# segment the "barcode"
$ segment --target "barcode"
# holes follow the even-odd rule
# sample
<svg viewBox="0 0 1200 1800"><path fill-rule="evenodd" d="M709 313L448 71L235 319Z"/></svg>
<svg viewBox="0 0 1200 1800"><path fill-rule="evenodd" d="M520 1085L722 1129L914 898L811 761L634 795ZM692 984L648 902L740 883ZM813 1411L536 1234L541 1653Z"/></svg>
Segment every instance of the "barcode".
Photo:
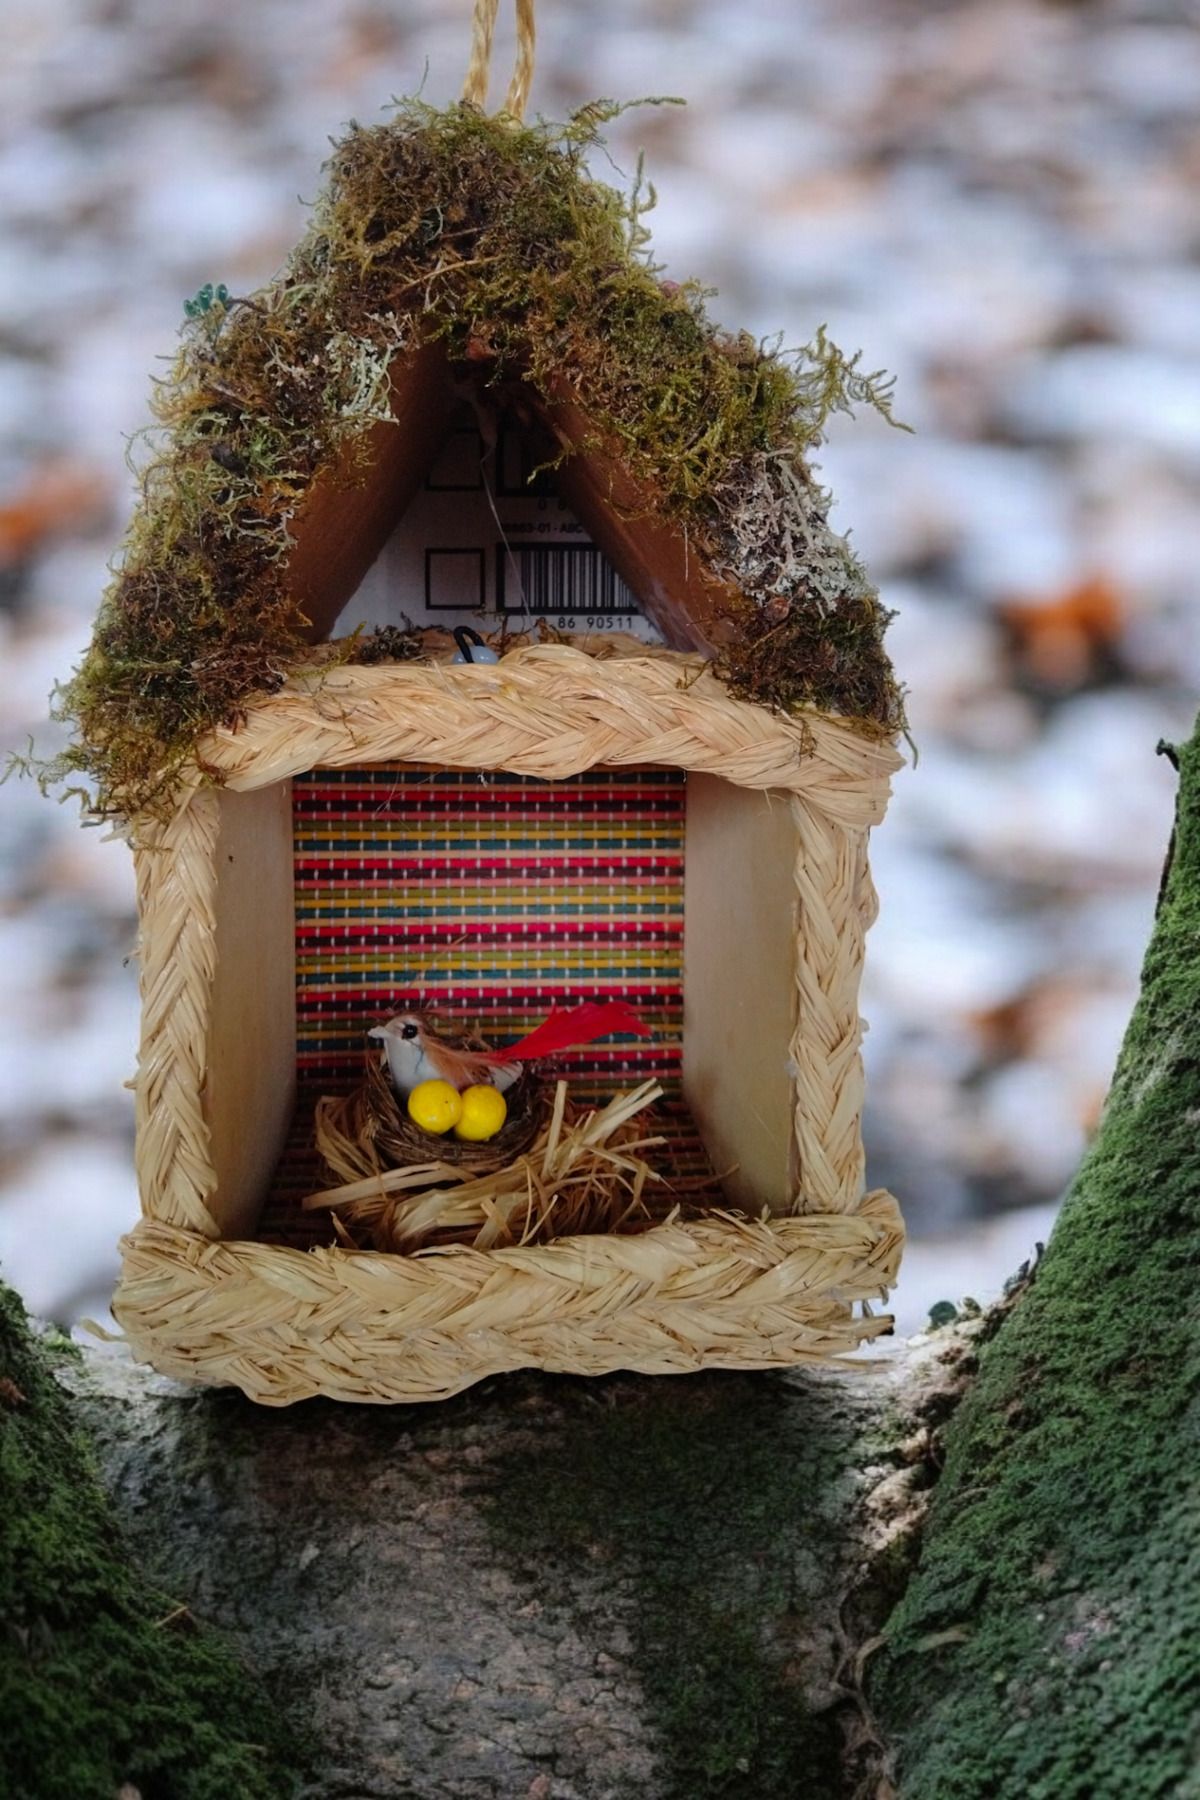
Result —
<svg viewBox="0 0 1200 1800"><path fill-rule="evenodd" d="M630 613L639 611L637 599L595 545L556 545L536 544L509 548L498 546L498 610L504 612L536 615Z"/></svg>

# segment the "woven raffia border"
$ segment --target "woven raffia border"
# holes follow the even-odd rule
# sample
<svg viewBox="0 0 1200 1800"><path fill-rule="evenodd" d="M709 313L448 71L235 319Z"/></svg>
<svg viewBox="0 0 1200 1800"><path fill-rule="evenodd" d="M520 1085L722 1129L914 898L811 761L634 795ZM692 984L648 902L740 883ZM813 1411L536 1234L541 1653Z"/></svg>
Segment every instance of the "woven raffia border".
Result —
<svg viewBox="0 0 1200 1800"><path fill-rule="evenodd" d="M795 720L735 699L699 658L640 646L634 655L607 639L600 654L552 643L514 648L497 665L455 665L439 662L325 668L260 701L238 728L215 733L201 745L201 760L235 789L256 788L318 766L336 767L390 761L431 761L458 768L500 769L545 779L561 779L597 765L655 764L713 773L740 787L789 791L832 824L856 832L882 821L891 777L902 761L891 742L871 738L831 716L812 713Z"/></svg>
<svg viewBox="0 0 1200 1800"><path fill-rule="evenodd" d="M904 1234L895 1202L883 1191L866 1196L856 1215L793 1216L755 1223L726 1217L661 1227L637 1236L565 1238L544 1246L483 1251L458 1246L403 1256L321 1249L304 1252L249 1242L216 1243L147 1219L126 1240L119 1316L140 1355L166 1374L213 1383L234 1383L255 1400L280 1405L320 1394L356 1402L445 1399L485 1376L527 1366L590 1376L627 1368L650 1373L684 1373L705 1367L764 1368L832 1358L889 1328L887 1317L851 1317L851 1303L876 1297L894 1279Z"/></svg>
<svg viewBox="0 0 1200 1800"><path fill-rule="evenodd" d="M735 700L696 657L606 644L601 655L558 644L513 648L498 665L321 666L258 703L240 727L212 734L197 754L197 775L169 823L142 821L136 832L143 1022L137 1081L137 1164L145 1221L125 1242L125 1266L114 1309L138 1353L166 1372L237 1384L260 1400L288 1401L319 1392L366 1399L412 1399L449 1394L493 1371L527 1365L584 1372L768 1366L842 1353L887 1324L853 1316L853 1304L886 1290L897 1266L903 1230L890 1195L863 1195L861 1025L857 1007L864 935L876 909L867 861L867 832L884 814L896 750L822 714L793 720ZM663 1226L635 1237L569 1239L540 1248L395 1257L330 1249L305 1253L250 1242L224 1243L210 1207L215 1185L202 1097L215 950L217 793L199 770L242 792L268 786L308 769L405 760L562 779L599 765L656 764L712 773L739 786L789 793L797 835L797 1023L792 1042L799 1183L793 1215L751 1224L726 1218Z"/></svg>

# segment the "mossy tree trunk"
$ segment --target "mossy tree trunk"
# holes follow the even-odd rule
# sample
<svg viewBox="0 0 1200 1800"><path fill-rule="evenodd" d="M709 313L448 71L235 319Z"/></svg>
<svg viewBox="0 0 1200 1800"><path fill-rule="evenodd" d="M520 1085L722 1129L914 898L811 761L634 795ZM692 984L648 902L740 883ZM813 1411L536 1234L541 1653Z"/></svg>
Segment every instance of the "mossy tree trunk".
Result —
<svg viewBox="0 0 1200 1800"><path fill-rule="evenodd" d="M1196 1268L1200 1231L1200 736L1183 751L1177 838L1142 985L1102 1128L1034 1279L990 1320L936 1334L934 1352L900 1351L883 1370L589 1382L526 1376L491 1382L441 1407L256 1409L233 1393L191 1394L115 1360L48 1365L10 1307L0 1312L0 1594L7 1614L0 1742L0 1787L23 1800L156 1800L293 1791L318 1800L886 1800L1146 1800L1200 1795L1196 1734L1200 1665ZM276 1723L314 1729L295 1783ZM78 1430L90 1426L108 1490L102 1493ZM214 1620L255 1674L191 1621Z"/></svg>
<svg viewBox="0 0 1200 1800"><path fill-rule="evenodd" d="M900 1790L914 1800L1130 1800L1200 1795L1200 1337L1196 1298L1200 1264L1200 728L1181 754L1176 830L1137 1007L1127 1033L1098 1139L1073 1184L1036 1279L982 1355L978 1380L950 1426L917 1571L887 1627L886 1644L873 1665L873 1697L899 1751Z"/></svg>
<svg viewBox="0 0 1200 1800"><path fill-rule="evenodd" d="M59 1376L80 1361L65 1340L40 1342L31 1336L20 1302L0 1286L0 1792L9 1800L187 1800L275 1800L294 1769L293 1745L258 1685L226 1643L198 1625L188 1608L130 1563L110 1498L103 1490L90 1444Z"/></svg>

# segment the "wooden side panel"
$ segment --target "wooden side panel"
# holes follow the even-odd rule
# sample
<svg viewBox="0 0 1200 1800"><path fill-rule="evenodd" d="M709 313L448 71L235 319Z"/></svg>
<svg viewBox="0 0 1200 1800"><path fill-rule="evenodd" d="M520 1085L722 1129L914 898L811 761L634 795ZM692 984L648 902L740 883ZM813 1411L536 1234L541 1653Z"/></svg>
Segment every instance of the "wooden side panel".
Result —
<svg viewBox="0 0 1200 1800"><path fill-rule="evenodd" d="M448 430L453 401L442 347L430 344L397 361L392 388L392 421L376 424L342 466L312 488L293 526L294 546L288 559L288 584L299 608L311 623L307 634L313 642L325 639L424 479Z"/></svg>
<svg viewBox="0 0 1200 1800"><path fill-rule="evenodd" d="M738 597L734 589L709 575L680 532L661 515L621 466L617 456L594 447L588 420L563 391L546 411L546 420L561 444L572 452L558 468L556 478L563 498L636 596L670 648L710 652L728 638L731 629L721 611Z"/></svg>
<svg viewBox="0 0 1200 1800"><path fill-rule="evenodd" d="M217 852L216 967L210 1019L208 1069L204 1103L218 1185L210 1207L225 1237L250 1237L288 1131L295 1097L294 909L290 781L249 793L222 792Z"/></svg>
<svg viewBox="0 0 1200 1800"><path fill-rule="evenodd" d="M725 1183L730 1200L748 1210L788 1211L795 1197L797 1174L792 1116L793 1084L788 1064L797 1006L795 975L797 905L794 878L797 837L787 797L737 788L712 775L690 774L688 780L685 893L684 1008L684 1094L716 1169L722 1173L735 1162L739 1168Z"/></svg>

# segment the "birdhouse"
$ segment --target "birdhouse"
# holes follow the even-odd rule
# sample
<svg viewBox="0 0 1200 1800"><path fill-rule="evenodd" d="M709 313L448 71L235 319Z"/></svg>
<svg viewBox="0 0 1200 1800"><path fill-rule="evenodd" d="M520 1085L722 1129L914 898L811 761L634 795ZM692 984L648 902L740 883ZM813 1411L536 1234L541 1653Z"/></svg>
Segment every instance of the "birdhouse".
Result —
<svg viewBox="0 0 1200 1800"><path fill-rule="evenodd" d="M886 616L850 548L832 531L807 459L832 405L887 395L820 337L797 363L709 324L697 292L662 282L645 257L639 205L593 182L582 164L594 117L555 132L461 107L411 109L340 144L309 234L274 285L248 300L205 289L192 301L177 369L157 398L166 434L88 658L67 696L96 810L125 817L137 861L143 1018L136 1095L141 1221L126 1239L114 1311L137 1355L164 1371L281 1404L317 1394L374 1402L436 1398L522 1365L579 1373L773 1367L847 1352L891 1323L872 1307L895 1277L903 1231L894 1199L865 1183L858 995L865 933L876 911L867 850L899 762L900 698L880 642ZM506 1228L484 1193L478 1231L445 1226L465 1180L437 1145L341 1188L321 1156L320 1123L363 1082L373 1027L409 1007L472 1042L511 1045L549 1016L593 1002L625 1005L641 1027L565 1050L543 1072L540 1135L487 1178L543 1197ZM593 1151L627 1191L604 1229L590 1227L557 1153L650 1092L655 1105ZM320 1200L336 1189L407 1220L417 1180L433 1229L380 1249Z"/></svg>

